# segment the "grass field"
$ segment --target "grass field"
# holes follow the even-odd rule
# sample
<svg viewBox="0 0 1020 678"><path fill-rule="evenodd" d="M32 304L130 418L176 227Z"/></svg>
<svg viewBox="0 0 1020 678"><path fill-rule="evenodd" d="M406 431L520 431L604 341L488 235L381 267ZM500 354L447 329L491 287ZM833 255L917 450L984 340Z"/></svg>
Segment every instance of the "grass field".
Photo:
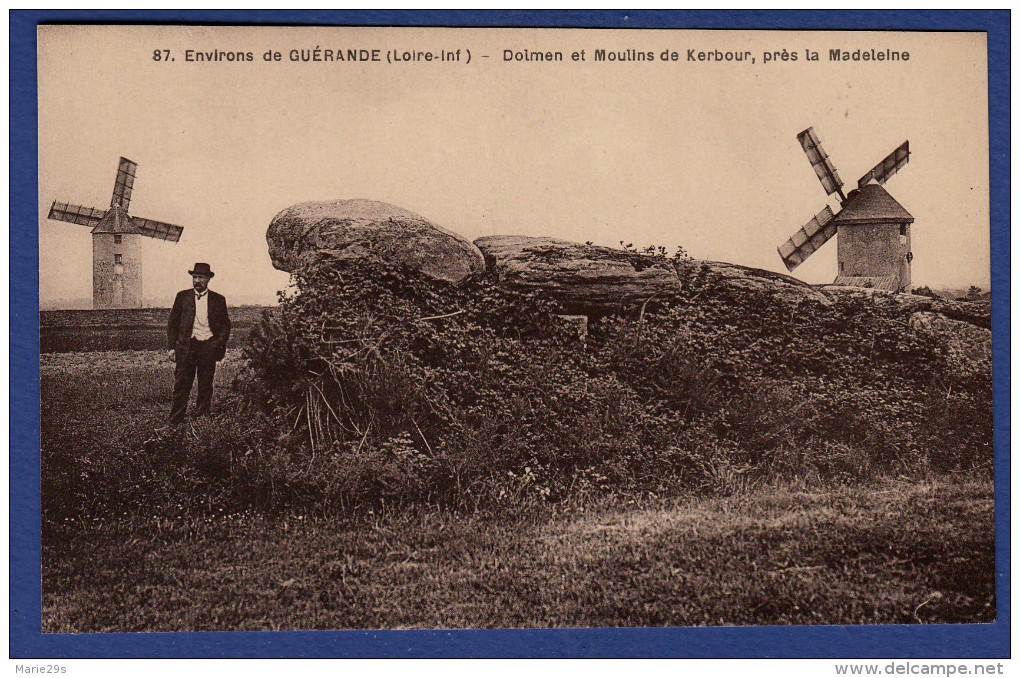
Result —
<svg viewBox="0 0 1020 678"><path fill-rule="evenodd" d="M875 490L764 488L745 496L693 500L651 507L612 507L511 521L424 511L333 520L238 515L180 521L141 517L120 517L89 526L54 526L44 553L44 629L49 632L402 628L450 628L796 624L953 623L994 620L992 535L973 526L992 521L992 496L985 482L891 483Z"/></svg>
<svg viewBox="0 0 1020 678"><path fill-rule="evenodd" d="M53 310L40 312L40 353L118 351L143 351L163 349L166 345L166 323L170 312L170 308L138 308L134 309L108 309L61 311ZM263 307L241 306L229 308L229 313L236 337L250 329Z"/></svg>
<svg viewBox="0 0 1020 678"><path fill-rule="evenodd" d="M172 505L153 495L130 511L115 513L89 502L89 489L114 480L129 488L151 488L143 463L117 465L118 454L137 460L153 430L164 423L173 369L158 350L44 355L42 361L43 559L43 631L50 632L300 629L923 623L989 622L995 620L994 525L991 468L921 477L883 477L863 483L809 480L725 484L730 490L671 496L608 496L595 501L529 505L510 512L453 512L425 507L363 511L348 515L229 513L199 502ZM238 372L238 358L230 354L217 373L218 397ZM84 487L74 500L52 488Z"/></svg>

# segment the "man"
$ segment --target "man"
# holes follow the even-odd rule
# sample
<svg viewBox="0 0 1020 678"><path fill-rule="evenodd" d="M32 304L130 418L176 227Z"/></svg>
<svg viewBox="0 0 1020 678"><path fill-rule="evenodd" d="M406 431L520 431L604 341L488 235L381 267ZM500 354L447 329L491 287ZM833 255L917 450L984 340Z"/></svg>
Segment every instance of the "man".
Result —
<svg viewBox="0 0 1020 678"><path fill-rule="evenodd" d="M168 324L169 360L176 362L170 424L178 424L184 421L191 390L197 372L198 383L195 416L207 414L210 410L216 362L224 357L231 327L224 296L208 290L209 282L214 275L208 263L196 263L193 270L188 271L193 281L193 288L181 291L176 296Z"/></svg>

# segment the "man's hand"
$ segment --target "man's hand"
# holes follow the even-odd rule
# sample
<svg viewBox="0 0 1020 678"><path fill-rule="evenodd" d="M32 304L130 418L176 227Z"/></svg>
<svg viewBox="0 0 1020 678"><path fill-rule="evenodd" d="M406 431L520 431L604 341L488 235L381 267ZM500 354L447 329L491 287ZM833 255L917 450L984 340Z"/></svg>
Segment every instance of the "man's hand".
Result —
<svg viewBox="0 0 1020 678"><path fill-rule="evenodd" d="M175 350L172 349L168 351L167 357L170 362L175 362Z"/></svg>

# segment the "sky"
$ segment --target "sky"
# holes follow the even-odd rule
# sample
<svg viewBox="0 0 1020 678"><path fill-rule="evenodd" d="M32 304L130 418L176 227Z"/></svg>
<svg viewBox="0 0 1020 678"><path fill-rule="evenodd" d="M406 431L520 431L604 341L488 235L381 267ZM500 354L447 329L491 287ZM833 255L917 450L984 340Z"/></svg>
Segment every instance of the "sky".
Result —
<svg viewBox="0 0 1020 678"><path fill-rule="evenodd" d="M913 284L940 288L990 284L986 36L978 33L844 33L840 32L121 26L40 26L39 31L39 221L41 306L88 304L91 297L91 235L86 227L46 219L52 200L107 208L121 155L139 164L129 213L185 227L179 244L143 240L144 298L158 305L191 283L187 271L196 261L208 261L216 273L212 286L232 303L272 303L289 276L271 266L264 234L275 213L304 201L367 198L399 205L471 240L489 234L521 234L603 244L682 246L693 257L787 272L775 249L828 203L836 211L839 202L824 193L795 137L812 125L847 187L905 140L910 140L911 162L884 186L912 214ZM808 283L831 283L836 273L836 241L831 241L792 273ZM907 61L829 61L829 49L910 52ZM302 61L316 50L380 50L378 62ZM459 60L387 62L387 55L459 50ZM253 61L189 61L188 52L251 52ZM562 62L504 60L505 52L562 52ZM756 61L698 61L698 52L749 53ZM652 61L595 61L599 48L629 56L651 52ZM664 50L677 52L678 60L661 61ZM264 61L266 51L280 52L280 61ZM806 50L817 51L819 61L807 61Z"/></svg>

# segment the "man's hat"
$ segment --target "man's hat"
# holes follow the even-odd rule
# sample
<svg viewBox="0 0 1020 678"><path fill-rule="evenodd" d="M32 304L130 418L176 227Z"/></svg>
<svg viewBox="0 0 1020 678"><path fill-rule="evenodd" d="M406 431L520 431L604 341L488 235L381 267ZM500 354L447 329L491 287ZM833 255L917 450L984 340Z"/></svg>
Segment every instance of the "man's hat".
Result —
<svg viewBox="0 0 1020 678"><path fill-rule="evenodd" d="M194 269L189 271L189 274L194 275L205 275L211 278L215 275L212 273L209 263L199 262L194 265Z"/></svg>

